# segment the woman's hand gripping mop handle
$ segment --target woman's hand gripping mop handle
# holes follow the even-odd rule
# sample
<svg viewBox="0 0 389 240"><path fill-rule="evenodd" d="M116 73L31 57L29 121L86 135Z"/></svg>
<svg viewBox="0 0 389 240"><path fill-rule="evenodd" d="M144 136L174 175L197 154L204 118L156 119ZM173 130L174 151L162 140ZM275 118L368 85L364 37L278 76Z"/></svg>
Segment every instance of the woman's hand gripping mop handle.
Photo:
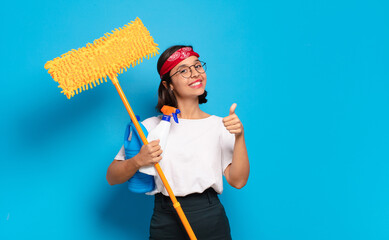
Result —
<svg viewBox="0 0 389 240"><path fill-rule="evenodd" d="M191 240L197 240L197 239L184 213L179 202L177 200L158 162L155 165L156 170L160 177L172 201L173 205L179 216ZM139 124L134 113L133 113L132 109L129 104L127 99L124 94L120 85L116 77L112 77L111 82L112 80L112 82L116 88L123 102L138 133L144 145L148 144L148 142Z"/></svg>

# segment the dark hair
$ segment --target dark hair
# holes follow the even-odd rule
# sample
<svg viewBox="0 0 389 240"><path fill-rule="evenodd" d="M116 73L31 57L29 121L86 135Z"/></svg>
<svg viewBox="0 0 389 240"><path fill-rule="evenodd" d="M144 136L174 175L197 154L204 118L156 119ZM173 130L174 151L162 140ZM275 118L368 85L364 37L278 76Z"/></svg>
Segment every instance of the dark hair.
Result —
<svg viewBox="0 0 389 240"><path fill-rule="evenodd" d="M178 108L178 104L175 96L173 92L170 87L170 85L172 81L170 75L170 70L169 72L163 75L158 89L158 102L156 107L157 111L162 112L160 111L163 106L163 105L167 105ZM170 47L163 52L160 56L157 64L157 68L158 74L159 74L162 67L166 60L175 52L179 49L185 47L189 47L194 48L191 46L180 45L176 45ZM207 91L203 91L205 92L197 98L199 98L199 104L206 103L207 101L206 97L207 95ZM166 81L167 85L167 88L163 85L162 81Z"/></svg>

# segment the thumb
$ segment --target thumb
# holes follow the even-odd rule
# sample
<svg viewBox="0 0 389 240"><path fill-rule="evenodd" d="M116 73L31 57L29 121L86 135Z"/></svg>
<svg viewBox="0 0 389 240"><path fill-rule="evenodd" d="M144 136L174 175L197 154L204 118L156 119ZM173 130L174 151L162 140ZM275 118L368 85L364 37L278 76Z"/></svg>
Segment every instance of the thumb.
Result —
<svg viewBox="0 0 389 240"><path fill-rule="evenodd" d="M233 103L230 108L230 111L229 115L231 115L235 113L235 108L236 110L237 104L235 103Z"/></svg>

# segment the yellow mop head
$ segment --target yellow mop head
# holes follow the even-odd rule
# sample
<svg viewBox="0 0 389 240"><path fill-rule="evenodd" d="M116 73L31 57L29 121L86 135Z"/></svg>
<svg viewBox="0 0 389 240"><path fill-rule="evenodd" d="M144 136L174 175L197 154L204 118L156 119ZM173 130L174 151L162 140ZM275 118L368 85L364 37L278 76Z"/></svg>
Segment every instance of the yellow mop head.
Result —
<svg viewBox="0 0 389 240"><path fill-rule="evenodd" d="M55 81L59 83L59 87L64 89L60 92L65 94L69 99L80 92L88 90L88 85L92 88L98 84L103 83L103 79L107 82L107 75L111 79L131 66L133 67L143 61L143 58L155 56L158 52L158 44L156 44L148 31L139 18L121 28L117 29L94 41L93 44L89 43L85 46L76 50L74 49L46 63L45 68Z"/></svg>

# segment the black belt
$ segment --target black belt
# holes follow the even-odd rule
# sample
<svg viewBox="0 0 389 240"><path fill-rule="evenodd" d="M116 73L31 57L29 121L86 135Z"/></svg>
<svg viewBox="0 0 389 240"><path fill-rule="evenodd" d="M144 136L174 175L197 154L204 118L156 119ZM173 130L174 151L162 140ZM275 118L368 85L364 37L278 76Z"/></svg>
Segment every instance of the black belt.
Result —
<svg viewBox="0 0 389 240"><path fill-rule="evenodd" d="M202 193L195 193L182 197L176 197L182 208L184 212L187 211L193 211L207 207L211 205L216 204L220 202L216 192L213 188L208 188ZM163 210L171 211L175 211L170 197L166 196L161 193L155 194L155 199L154 204L155 202L154 210L160 211Z"/></svg>

